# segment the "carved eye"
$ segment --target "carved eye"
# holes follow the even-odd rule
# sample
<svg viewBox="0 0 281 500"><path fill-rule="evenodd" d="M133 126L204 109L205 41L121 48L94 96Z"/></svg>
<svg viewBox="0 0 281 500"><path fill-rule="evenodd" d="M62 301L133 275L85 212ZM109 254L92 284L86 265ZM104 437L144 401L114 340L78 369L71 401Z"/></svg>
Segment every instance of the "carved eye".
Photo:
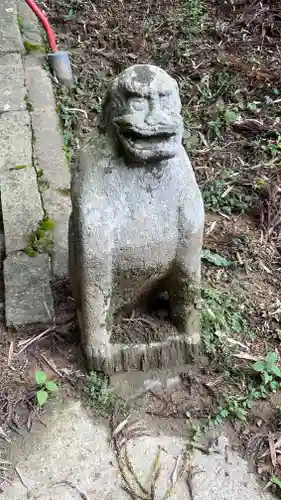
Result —
<svg viewBox="0 0 281 500"><path fill-rule="evenodd" d="M138 98L134 98L129 100L129 106L132 111L144 111L147 107L147 103L146 99Z"/></svg>
<svg viewBox="0 0 281 500"><path fill-rule="evenodd" d="M160 97L161 107L161 108L165 110L165 109L170 110L174 109L175 107L175 103L172 97L173 96L167 95L163 95Z"/></svg>

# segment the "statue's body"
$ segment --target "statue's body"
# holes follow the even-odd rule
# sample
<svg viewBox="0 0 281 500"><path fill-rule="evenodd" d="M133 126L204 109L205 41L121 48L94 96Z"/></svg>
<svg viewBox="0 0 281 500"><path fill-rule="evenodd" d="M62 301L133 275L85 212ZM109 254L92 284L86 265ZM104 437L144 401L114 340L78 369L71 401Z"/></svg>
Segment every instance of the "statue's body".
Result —
<svg viewBox="0 0 281 500"><path fill-rule="evenodd" d="M193 347L198 344L200 337L198 315L195 302L200 280L200 257L204 220L203 201L190 162L181 143L183 127L180 111L180 102L177 84L161 69L146 65L136 65L126 70L114 81L105 100L101 124L104 130L97 129L82 149L79 164L73 176L71 189L73 210L70 220L69 244L70 272L74 297L76 301L82 341L90 367L107 371L146 367L157 364L154 360L158 357L158 366L175 361L175 352L183 349L181 362L187 360ZM172 320L179 333L178 338L167 340L164 345L142 344L128 346L110 343L113 322L118 320L123 311L129 314L155 290L155 294L164 291L168 292ZM168 349L173 349L173 355L169 356Z"/></svg>

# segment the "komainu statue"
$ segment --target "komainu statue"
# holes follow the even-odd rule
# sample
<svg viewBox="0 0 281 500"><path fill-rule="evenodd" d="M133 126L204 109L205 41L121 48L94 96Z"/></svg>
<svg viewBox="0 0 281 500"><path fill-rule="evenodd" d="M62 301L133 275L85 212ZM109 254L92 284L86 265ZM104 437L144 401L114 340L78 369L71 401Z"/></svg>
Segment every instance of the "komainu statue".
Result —
<svg viewBox="0 0 281 500"><path fill-rule="evenodd" d="M164 70L151 65L135 65L123 71L111 84L104 101L100 122L82 147L78 163L73 173L71 186L72 210L69 225L69 268L73 295L76 302L81 339L89 368L108 373L135 369L144 370L155 367L162 367L190 361L200 341L199 303L200 259L204 221L203 201L190 162L182 144L183 124L178 85Z"/></svg>

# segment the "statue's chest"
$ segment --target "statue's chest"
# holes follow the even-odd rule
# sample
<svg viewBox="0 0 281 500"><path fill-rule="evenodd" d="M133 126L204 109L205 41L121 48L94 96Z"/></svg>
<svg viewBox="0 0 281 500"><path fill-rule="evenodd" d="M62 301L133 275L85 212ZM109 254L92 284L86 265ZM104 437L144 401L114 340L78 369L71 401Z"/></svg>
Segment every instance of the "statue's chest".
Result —
<svg viewBox="0 0 281 500"><path fill-rule="evenodd" d="M107 192L112 194L112 206L114 210L115 229L114 234L115 243L119 246L138 247L143 247L149 245L160 245L164 242L173 246L178 238L178 214L179 198L176 179L171 175L169 171L162 173L149 173L145 171L124 170L120 169L117 176L107 177L106 188Z"/></svg>

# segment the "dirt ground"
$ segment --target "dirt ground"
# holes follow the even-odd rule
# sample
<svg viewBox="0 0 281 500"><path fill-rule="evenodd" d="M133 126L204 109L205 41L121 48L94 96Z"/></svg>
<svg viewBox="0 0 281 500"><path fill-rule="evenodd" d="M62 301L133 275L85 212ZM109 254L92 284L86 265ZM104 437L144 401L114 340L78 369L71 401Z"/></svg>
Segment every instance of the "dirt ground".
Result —
<svg viewBox="0 0 281 500"><path fill-rule="evenodd" d="M265 482L270 481L273 475L281 478L281 426L281 395L276 374L277 386L261 393L262 380L252 367L253 363L271 353L277 354L276 367L280 367L280 302L281 262L280 250L281 202L279 177L281 143L280 50L281 16L279 2L272 0L220 0L144 0L140 2L101 0L45 0L40 3L56 30L59 46L69 51L77 86L72 92L63 89L54 81L66 152L70 162L74 161L84 136L96 122L104 93L110 79L130 64L149 62L161 66L177 79L180 87L186 131L184 142L203 193L206 210L204 250L209 250L203 260L203 276L202 335L204 354L182 379L182 388L163 394L151 394L147 411L162 418L180 418L194 439L200 439L208 426L230 422L242 452L255 457L258 472ZM75 329L70 293L66 286L58 301L60 325L28 346L20 343L21 339L31 338L33 332L6 335L0 349L1 381L0 404L0 428L5 434L10 427L18 433L22 424L31 427L33 419L41 416L34 402L35 388L34 373L39 368L45 369L51 378L59 379L62 388L70 392L83 383L83 362L72 334Z"/></svg>

